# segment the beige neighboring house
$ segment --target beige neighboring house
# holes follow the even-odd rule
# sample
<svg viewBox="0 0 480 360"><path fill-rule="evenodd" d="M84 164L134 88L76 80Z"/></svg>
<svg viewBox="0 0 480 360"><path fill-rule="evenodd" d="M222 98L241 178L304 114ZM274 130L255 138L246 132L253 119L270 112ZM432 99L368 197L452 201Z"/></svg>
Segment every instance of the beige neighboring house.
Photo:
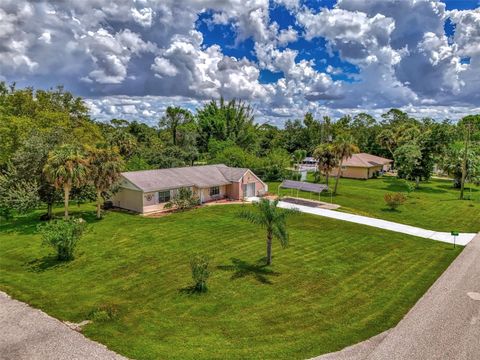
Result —
<svg viewBox="0 0 480 360"><path fill-rule="evenodd" d="M190 188L199 198L201 203L228 198L234 200L241 200L245 198L262 195L268 190L268 186L250 170L245 168L235 168L221 164L215 165L197 166L163 169L127 172L121 172L120 189L112 198L113 206L141 213L148 213L162 210L165 204L172 199L180 188Z"/></svg>
<svg viewBox="0 0 480 360"><path fill-rule="evenodd" d="M365 153L358 153L347 159L344 159L341 171L341 177L359 179L368 179L390 170L393 160ZM338 174L338 168L333 169L331 174L335 176Z"/></svg>

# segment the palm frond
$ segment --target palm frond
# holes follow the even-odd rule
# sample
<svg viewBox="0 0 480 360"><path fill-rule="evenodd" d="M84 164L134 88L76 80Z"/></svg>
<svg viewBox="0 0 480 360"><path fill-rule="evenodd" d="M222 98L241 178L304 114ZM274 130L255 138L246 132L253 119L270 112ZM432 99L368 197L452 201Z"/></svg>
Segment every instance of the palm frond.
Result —
<svg viewBox="0 0 480 360"><path fill-rule="evenodd" d="M280 242L282 247L285 248L288 246L289 240L289 236L286 230L285 223L276 223L274 227L273 228L273 234Z"/></svg>
<svg viewBox="0 0 480 360"><path fill-rule="evenodd" d="M244 219L252 223L257 225L266 226L264 219L264 218L261 213L254 212L252 211L244 210L240 212L239 213L239 217Z"/></svg>

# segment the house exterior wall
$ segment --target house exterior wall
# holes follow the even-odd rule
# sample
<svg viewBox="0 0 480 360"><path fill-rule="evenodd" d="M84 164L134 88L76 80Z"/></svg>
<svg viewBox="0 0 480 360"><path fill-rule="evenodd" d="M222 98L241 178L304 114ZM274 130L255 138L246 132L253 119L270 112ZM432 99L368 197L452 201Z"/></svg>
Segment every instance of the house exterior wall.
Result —
<svg viewBox="0 0 480 360"><path fill-rule="evenodd" d="M351 167L349 166L342 170L341 176L344 178L363 179L368 179L372 178L374 174L378 172L385 171L384 165L380 165L378 166L374 166L369 168L363 167ZM334 168L330 174L332 176L337 176L338 168Z"/></svg>
<svg viewBox="0 0 480 360"><path fill-rule="evenodd" d="M111 198L114 206L130 210L141 213L149 213L163 210L166 203L159 203L159 191L151 192L143 192L127 180L123 179L120 190ZM219 185L219 195L210 196L210 187L206 188L200 188L192 187L192 191L197 195L202 202L206 202L226 198L240 200L244 197L242 185L255 183L255 197L269 190L266 184L265 184L249 170L248 170L238 182L234 182L228 185ZM170 199L175 196L178 189L170 189Z"/></svg>
<svg viewBox="0 0 480 360"><path fill-rule="evenodd" d="M241 198L240 194L241 192L241 186L239 182L233 182L233 183L227 186L227 196L231 199L236 200L240 200Z"/></svg>
<svg viewBox="0 0 480 360"><path fill-rule="evenodd" d="M369 177L368 172L368 168L360 167L346 167L341 171L341 176L345 178L362 179L368 179ZM337 176L338 172L338 168L334 168L331 173L330 175L333 176Z"/></svg>
<svg viewBox="0 0 480 360"><path fill-rule="evenodd" d="M125 188L121 187L117 193L112 196L112 202L114 206L137 212L143 212L143 192L138 190L133 190L129 188Z"/></svg>
<svg viewBox="0 0 480 360"><path fill-rule="evenodd" d="M197 189L196 190L197 195L199 196L202 202L207 202L222 199L228 196L227 191L227 186L230 186L228 185L222 185L218 187L220 192L218 195L210 196L210 187Z"/></svg>
<svg viewBox="0 0 480 360"><path fill-rule="evenodd" d="M158 196L158 192L147 192L143 194L143 206L142 213L146 213L158 211L164 210L163 209L166 203L160 203L159 200ZM170 196L173 197L173 192L174 191L170 190Z"/></svg>
<svg viewBox="0 0 480 360"><path fill-rule="evenodd" d="M268 190L268 186L260 181L254 174L254 173L249 170L244 174L244 175L238 184L238 198L236 199L243 199L245 195L243 191L243 187L242 185L246 184L255 183L255 192L254 196L258 196L260 193L269 191Z"/></svg>

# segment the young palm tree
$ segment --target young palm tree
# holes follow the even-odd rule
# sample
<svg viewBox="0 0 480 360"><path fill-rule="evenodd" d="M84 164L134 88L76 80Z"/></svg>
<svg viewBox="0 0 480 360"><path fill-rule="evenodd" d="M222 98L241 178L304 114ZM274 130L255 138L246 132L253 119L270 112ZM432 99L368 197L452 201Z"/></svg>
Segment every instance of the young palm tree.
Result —
<svg viewBox="0 0 480 360"><path fill-rule="evenodd" d="M329 186L329 175L332 170L338 165L338 160L336 156L335 150L332 144L320 144L315 150L313 156L318 162L318 168L319 174L324 173L326 177L326 185Z"/></svg>
<svg viewBox="0 0 480 360"><path fill-rule="evenodd" d="M298 149L293 152L293 159L295 163L297 171L298 170L300 170L300 164L305 158L307 154L306 150Z"/></svg>
<svg viewBox="0 0 480 360"><path fill-rule="evenodd" d="M64 194L64 199L65 219L68 219L68 208L70 192L73 187L77 187L83 185L86 181L88 173L88 161L85 157L83 152L77 147L69 145L64 145L48 153L48 158L43 170L47 178L55 187L59 189L63 188Z"/></svg>
<svg viewBox="0 0 480 360"><path fill-rule="evenodd" d="M289 237L286 228L286 220L287 216L295 212L294 210L281 210L277 207L278 203L278 200L272 201L265 199L261 199L258 203L254 203L254 205L259 211L242 211L239 216L255 224L256 224L266 228L267 232L266 245L267 246L266 253L266 265L271 265L272 261L272 244L273 238L277 238L284 249L288 244Z"/></svg>
<svg viewBox="0 0 480 360"><path fill-rule="evenodd" d="M342 168L344 160L351 158L354 154L359 152L358 147L352 143L352 139L348 137L342 137L333 145L335 153L339 163L336 178L333 194L336 195L339 181L342 172Z"/></svg>
<svg viewBox="0 0 480 360"><path fill-rule="evenodd" d="M97 197L96 206L97 218L100 220L101 216L102 194L110 189L118 180L120 176L120 172L123 166L123 161L116 148L90 148L88 151L90 173L89 177L96 190L96 199Z"/></svg>

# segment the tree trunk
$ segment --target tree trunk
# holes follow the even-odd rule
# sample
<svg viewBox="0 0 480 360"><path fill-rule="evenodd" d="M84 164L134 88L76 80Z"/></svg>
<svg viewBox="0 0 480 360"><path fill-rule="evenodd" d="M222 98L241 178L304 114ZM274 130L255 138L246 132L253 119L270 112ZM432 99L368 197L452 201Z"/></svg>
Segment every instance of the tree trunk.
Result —
<svg viewBox="0 0 480 360"><path fill-rule="evenodd" d="M341 175L341 171L343 164L343 158L340 162L338 169L335 183L334 190L333 194L336 195L337 193L337 189L339 181Z"/></svg>
<svg viewBox="0 0 480 360"><path fill-rule="evenodd" d="M176 146L176 142L177 130L175 126L173 126L172 129L172 135L173 145Z"/></svg>
<svg viewBox="0 0 480 360"><path fill-rule="evenodd" d="M66 185L64 187L64 218L67 219L69 218L68 208L69 202L70 186Z"/></svg>
<svg viewBox="0 0 480 360"><path fill-rule="evenodd" d="M329 174L327 171L325 174L326 180L326 184L328 188L329 185Z"/></svg>
<svg viewBox="0 0 480 360"><path fill-rule="evenodd" d="M53 203L48 203L47 206L47 217L49 220L52 219L53 213Z"/></svg>
<svg viewBox="0 0 480 360"><path fill-rule="evenodd" d="M96 207L97 219L101 219L102 218L101 211L102 200L101 191L99 190L97 190L97 196Z"/></svg>
<svg viewBox="0 0 480 360"><path fill-rule="evenodd" d="M272 235L271 231L268 231L267 234L267 241L266 246L267 244L267 250L266 265L271 265L272 261Z"/></svg>
<svg viewBox="0 0 480 360"><path fill-rule="evenodd" d="M415 185L416 183L415 188L417 189L419 188L420 178L419 176L416 176L415 181Z"/></svg>

